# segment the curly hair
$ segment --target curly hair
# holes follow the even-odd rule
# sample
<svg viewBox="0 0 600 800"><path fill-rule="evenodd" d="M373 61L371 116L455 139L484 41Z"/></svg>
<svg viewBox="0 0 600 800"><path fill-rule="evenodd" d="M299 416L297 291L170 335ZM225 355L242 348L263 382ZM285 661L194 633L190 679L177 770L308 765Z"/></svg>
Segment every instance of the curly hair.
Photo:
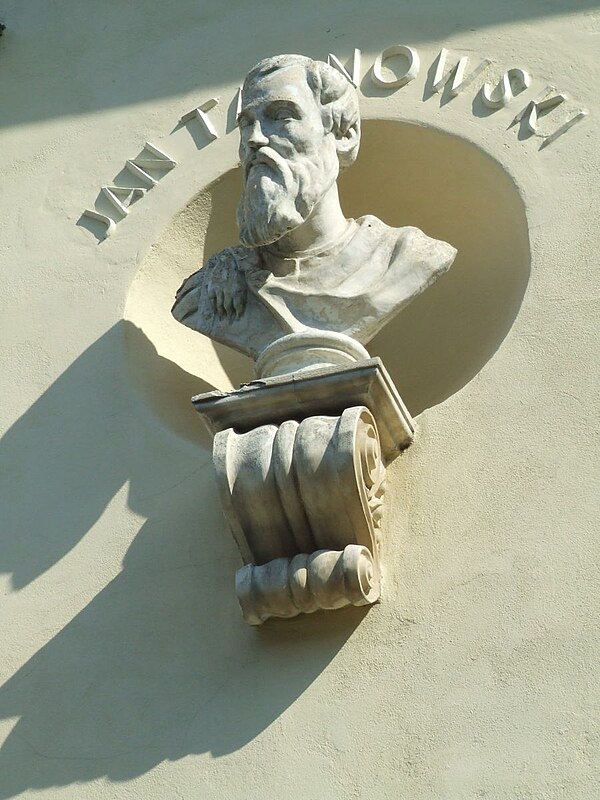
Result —
<svg viewBox="0 0 600 800"><path fill-rule="evenodd" d="M340 167L350 166L356 159L360 142L360 117L357 92L353 85L336 69L326 63L295 54L284 54L263 59L250 70L246 76L242 89L242 96L251 84L257 80L278 70L293 66L300 66L304 68L307 82L315 97L316 102L320 107L325 130L333 132L336 138L343 138L352 127L356 128L358 134L354 147L344 153L339 153Z"/></svg>

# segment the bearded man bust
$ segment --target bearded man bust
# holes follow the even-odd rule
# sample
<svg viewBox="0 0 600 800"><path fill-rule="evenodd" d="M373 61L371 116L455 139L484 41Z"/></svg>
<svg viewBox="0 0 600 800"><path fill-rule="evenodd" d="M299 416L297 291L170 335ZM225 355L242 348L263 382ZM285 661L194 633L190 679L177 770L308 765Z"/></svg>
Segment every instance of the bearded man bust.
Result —
<svg viewBox="0 0 600 800"><path fill-rule="evenodd" d="M351 165L357 157L360 140L360 117L356 90L341 73L329 65L298 55L281 55L262 60L247 74L242 90L241 112L238 116L243 187L237 215L241 246L228 248L212 256L202 268L188 278L178 291L172 313L181 323L256 359L268 348L289 334L322 333L342 334L364 345L398 312L449 268L457 252L450 244L429 237L415 227L392 228L372 215L347 220L341 208L336 180L341 169Z"/></svg>

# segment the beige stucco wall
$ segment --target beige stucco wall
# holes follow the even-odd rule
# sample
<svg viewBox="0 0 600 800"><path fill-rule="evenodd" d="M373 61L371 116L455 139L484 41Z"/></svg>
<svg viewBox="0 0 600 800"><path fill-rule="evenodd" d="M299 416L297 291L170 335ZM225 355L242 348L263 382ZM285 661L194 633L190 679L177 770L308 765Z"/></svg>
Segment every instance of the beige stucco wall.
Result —
<svg viewBox="0 0 600 800"><path fill-rule="evenodd" d="M600 794L598 510L598 156L600 4L591 0L418 2L347 1L229 3L9 2L0 17L8 27L0 42L2 387L0 457L0 678L0 798L270 798L448 800L477 798L594 799ZM169 316L169 301L182 276L235 236L236 133L225 134L239 80L264 55L288 51L350 60L354 46L363 50L361 81L365 136L360 162L342 180L342 197L348 214L378 213L390 224L415 224L456 244L461 254L451 272L376 339L372 350L382 356L419 424L417 442L389 471L385 599L367 612L353 609L250 629L242 623L232 587L239 558L218 506L208 440L187 401L191 393L234 385L249 375L248 361L181 328ZM428 91L434 59L443 45L453 56L490 57L500 71L518 66L532 73L532 86L505 108L490 114L476 97L480 81L451 101ZM102 225L80 217L149 140L178 161L105 241L97 242ZM569 95L569 101L539 121L546 136L584 107L591 114L545 149L510 120L548 83ZM422 64L417 79L395 92L375 89L368 74L377 52L398 42L417 48ZM210 114L221 136L212 143L197 122L178 126L179 117L214 95L222 100Z"/></svg>

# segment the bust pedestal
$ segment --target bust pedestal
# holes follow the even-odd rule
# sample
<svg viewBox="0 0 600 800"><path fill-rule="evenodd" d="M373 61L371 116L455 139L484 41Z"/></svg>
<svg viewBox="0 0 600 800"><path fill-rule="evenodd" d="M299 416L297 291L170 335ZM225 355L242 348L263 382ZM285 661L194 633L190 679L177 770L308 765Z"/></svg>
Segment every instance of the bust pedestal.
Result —
<svg viewBox="0 0 600 800"><path fill-rule="evenodd" d="M213 455L222 505L245 564L236 574L236 591L246 622L257 626L270 617L291 617L312 611L373 603L381 596L380 541L386 466L413 441L414 424L380 359L360 360L348 367L334 367L257 380L229 393L212 392L194 397L192 402L214 436Z"/></svg>

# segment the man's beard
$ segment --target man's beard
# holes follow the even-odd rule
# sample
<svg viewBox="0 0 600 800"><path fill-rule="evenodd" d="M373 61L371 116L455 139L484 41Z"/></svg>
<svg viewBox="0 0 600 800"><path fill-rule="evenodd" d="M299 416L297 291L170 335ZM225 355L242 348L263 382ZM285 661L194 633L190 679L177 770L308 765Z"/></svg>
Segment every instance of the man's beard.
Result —
<svg viewBox="0 0 600 800"><path fill-rule="evenodd" d="M244 178L244 189L236 212L241 242L248 247L264 246L275 242L307 220L318 201L337 176L337 158L334 153L335 165L329 165L321 153L311 157L299 155L288 161L269 146L260 148L247 168Z"/></svg>

